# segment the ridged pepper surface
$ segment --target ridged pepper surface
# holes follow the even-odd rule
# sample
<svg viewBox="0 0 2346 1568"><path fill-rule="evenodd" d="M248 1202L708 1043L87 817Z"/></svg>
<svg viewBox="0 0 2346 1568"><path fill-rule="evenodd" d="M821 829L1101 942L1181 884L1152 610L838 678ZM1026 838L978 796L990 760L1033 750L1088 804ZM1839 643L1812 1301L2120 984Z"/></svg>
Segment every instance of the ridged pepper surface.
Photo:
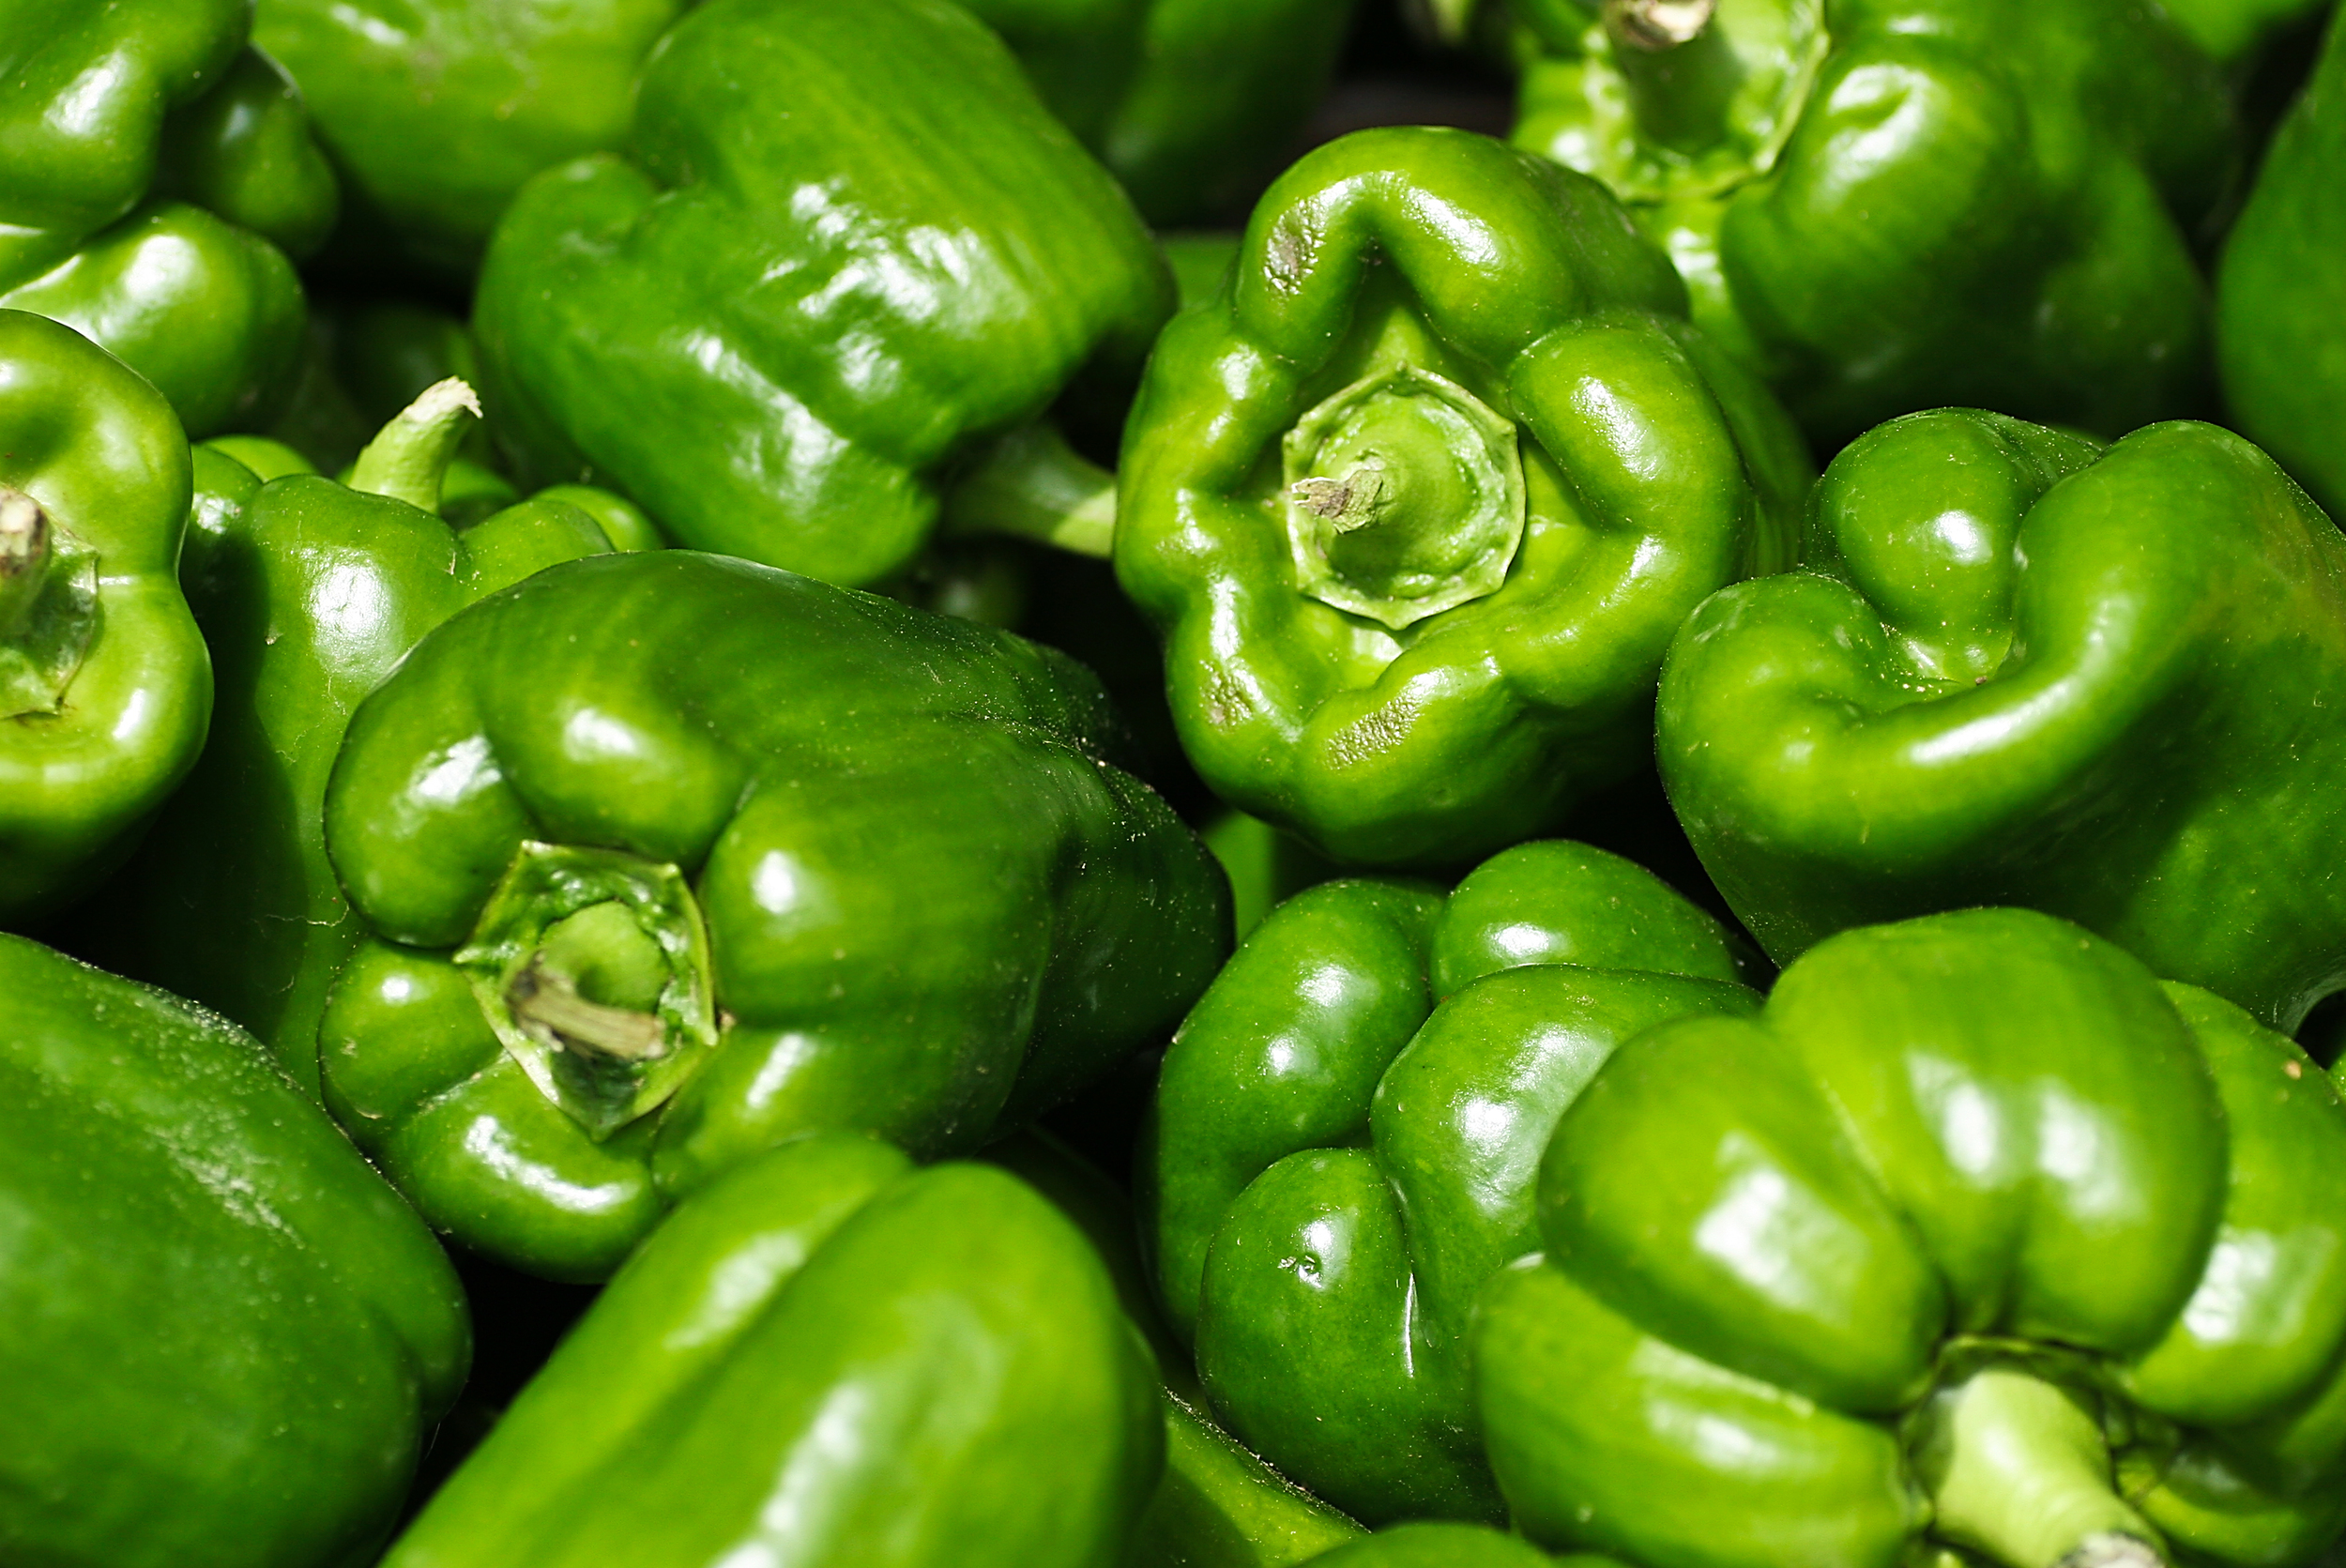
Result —
<svg viewBox="0 0 2346 1568"><path fill-rule="evenodd" d="M1164 635L1168 697L1185 752L1218 795L1348 864L1455 867L1549 828L1582 794L1641 769L1649 751L1653 683L1670 633L1697 601L1726 582L1788 565L1809 468L1797 435L1772 399L1687 324L1680 282L1595 182L1465 131L1418 128L1360 131L1305 156L1261 200L1225 288L1165 330L1126 431L1113 551L1119 580Z"/></svg>
<svg viewBox="0 0 2346 1568"><path fill-rule="evenodd" d="M1987 908L1841 934L1784 971L1760 1018L1683 1018L1618 1049L1564 1114L1539 1167L1537 1225L1544 1245L1486 1287L1474 1328L1475 1388L1489 1454L1517 1526L1545 1547L1594 1546L1652 1568L1879 1568L1958 1562L2024 1568L2287 1565L2315 1560L2346 1522L2346 1107L2329 1078L2292 1043L2206 991L2160 982L2114 945L2035 911Z"/></svg>

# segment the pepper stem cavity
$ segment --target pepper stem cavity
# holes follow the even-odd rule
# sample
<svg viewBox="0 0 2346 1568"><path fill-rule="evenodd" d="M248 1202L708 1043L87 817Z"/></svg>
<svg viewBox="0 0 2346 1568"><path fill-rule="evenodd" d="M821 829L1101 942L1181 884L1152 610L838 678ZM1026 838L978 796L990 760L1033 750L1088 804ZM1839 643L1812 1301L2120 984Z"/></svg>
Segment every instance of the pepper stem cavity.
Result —
<svg viewBox="0 0 2346 1568"><path fill-rule="evenodd" d="M1746 70L1722 28L1714 25L1717 0L1606 0L1602 14L1616 65L1627 87L1632 115L1645 139L1682 153L1699 152L1716 145L1728 133L1729 115Z"/></svg>
<svg viewBox="0 0 2346 1568"><path fill-rule="evenodd" d="M51 527L46 512L31 496L11 487L0 485L0 641L15 638L23 632L45 587L53 553Z"/></svg>
<svg viewBox="0 0 2346 1568"><path fill-rule="evenodd" d="M349 489L392 497L437 516L445 474L465 435L466 419L481 418L481 406L472 388L461 378L449 377L427 388L409 406L394 417L359 454L349 479Z"/></svg>
<svg viewBox="0 0 2346 1568"><path fill-rule="evenodd" d="M1516 426L1459 385L1405 364L1380 372L1339 391L1303 416L1284 440L1285 498L1290 549L1301 591L1335 608L1376 619L1394 631L1495 591L1502 585L1520 543L1525 519L1525 485Z"/></svg>
<svg viewBox="0 0 2346 1568"><path fill-rule="evenodd" d="M940 532L951 535L995 535L1020 538L1103 560L1111 554L1116 516L1116 477L1078 454L1053 425L1036 422L1004 436L961 479L945 498Z"/></svg>

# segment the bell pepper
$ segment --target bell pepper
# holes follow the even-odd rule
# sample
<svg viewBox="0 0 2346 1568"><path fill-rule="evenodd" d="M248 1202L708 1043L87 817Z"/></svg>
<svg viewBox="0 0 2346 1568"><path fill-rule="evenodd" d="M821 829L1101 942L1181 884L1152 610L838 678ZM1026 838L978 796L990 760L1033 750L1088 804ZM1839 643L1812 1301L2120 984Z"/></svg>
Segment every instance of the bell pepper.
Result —
<svg viewBox="0 0 2346 1568"><path fill-rule="evenodd" d="M2338 174L2346 156L2346 23L2333 18L2313 75L2273 135L2248 199L2226 242L2218 273L2216 336L2225 394L2237 427L2273 454L2334 517L2346 516L2346 270L2338 263L2346 247L2346 190Z"/></svg>
<svg viewBox="0 0 2346 1568"><path fill-rule="evenodd" d="M960 0L997 31L1019 56L1044 99L1117 176L1150 222L1183 223L1211 219L1251 199L1275 169L1328 87L1354 10L1354 0Z"/></svg>
<svg viewBox="0 0 2346 1568"><path fill-rule="evenodd" d="M1166 268L1125 195L1044 109L998 38L944 0L710 0L672 28L641 75L624 149L549 169L526 186L498 224L475 308L491 409L528 480L575 480L592 473L642 506L678 540L858 586L901 571L937 527L946 487L991 441L1034 420L1086 367L1136 364L1172 301ZM1019 448L1022 460L1052 467L1059 453L1047 440Z"/></svg>
<svg viewBox="0 0 2346 1568"><path fill-rule="evenodd" d="M1691 1012L1738 1015L1757 1007L1720 925L1634 863L1584 845L1551 840L1503 851L1469 875L1447 898L1423 884L1392 879L1331 881L1289 899L1257 927L1185 1020L1165 1057L1139 1160L1143 1221L1168 1320L1193 1343L1203 1388L1232 1434L1316 1494L1371 1526L1421 1515L1498 1519L1501 1503L1475 1439L1464 1346L1477 1288L1487 1275L1533 1246L1531 1176L1557 1116L1612 1048L1645 1026Z"/></svg>
<svg viewBox="0 0 2346 1568"><path fill-rule="evenodd" d="M610 549L589 513L543 495L460 530L439 518L442 471L477 406L461 381L428 389L362 452L348 486L297 470L266 483L225 452L198 448L200 493L182 577L217 665L221 695L201 759L128 872L111 890L115 943L97 952L127 971L213 1006L260 1037L297 1083L318 1096L317 1029L328 983L362 935L327 861L321 820L328 773L351 711L427 632L461 608L550 564ZM278 468L299 459L281 449L276 460L233 439L222 444Z"/></svg>
<svg viewBox="0 0 2346 1568"><path fill-rule="evenodd" d="M2346 827L2346 540L2264 454L2229 432L2182 421L2144 429L2111 447L1988 413L1945 410L1888 422L1837 456L1815 492L1802 571L1724 590L1695 611L1672 645L1658 709L1659 764L1672 804L1710 875L1743 922L1780 963L1841 928L1983 903L2024 904L2072 919L2125 946L2161 974L2215 990L2285 1029L2346 979L2346 885L2319 871Z"/></svg>
<svg viewBox="0 0 2346 1568"><path fill-rule="evenodd" d="M662 32L688 8L685 0L259 0L252 35L297 80L342 179L350 212L337 259L380 271L388 263L451 282L469 280L497 219L519 188L539 170L618 145L625 133L635 70Z"/></svg>
<svg viewBox="0 0 2346 1568"><path fill-rule="evenodd" d="M2118 0L1514 0L1528 54L1515 141L1607 181L1676 262L1692 294L1694 322L1775 387L1810 434L1828 449L1889 416L1945 404L1974 404L2114 435L2154 419L2198 412L2209 381L2206 285L2193 258L2193 240L2226 193L2242 148L2231 95L2219 68L2160 8Z"/></svg>
<svg viewBox="0 0 2346 1568"><path fill-rule="evenodd" d="M326 798L326 846L370 940L345 965L319 1037L327 1104L431 1221L480 1253L556 1278L607 1275L677 1196L753 1153L812 1129L870 1131L927 1158L968 1150L1054 1104L1178 1020L1228 951L1228 891L1211 856L1155 795L1121 769L1115 720L1095 680L1070 660L1004 633L724 557L662 552L570 563L457 615L423 640L354 715Z"/></svg>
<svg viewBox="0 0 2346 1568"><path fill-rule="evenodd" d="M833 1133L806 1137L746 1164L682 1206L647 1238L510 1408L384 1560L384 1568L708 1568L761 1562L869 1568L1114 1568L1161 1464L1163 1437L1146 1356L1120 1312L1107 1273L1074 1225L1017 1180L990 1167L954 1163L916 1171L904 1154L861 1136Z"/></svg>
<svg viewBox="0 0 2346 1568"><path fill-rule="evenodd" d="M253 421L282 390L299 350L305 307L288 254L306 255L332 226L338 198L332 174L310 136L306 110L282 69L245 44L251 8L238 0L10 0L0 26L0 306L38 312L82 330L155 383L196 437Z"/></svg>
<svg viewBox="0 0 2346 1568"><path fill-rule="evenodd" d="M214 691L210 662L175 575L191 496L189 449L170 407L148 382L72 329L30 312L0 309L0 924L35 921L82 894L134 845L138 832L197 760Z"/></svg>
<svg viewBox="0 0 2346 1568"><path fill-rule="evenodd" d="M2239 76L2255 66L2260 49L2275 40L2275 36L2320 16L2327 0L2161 0L2161 8L2202 48Z"/></svg>
<svg viewBox="0 0 2346 1568"><path fill-rule="evenodd" d="M1640 768L1649 749L1652 687L1671 631L1701 597L1742 575L1789 566L1808 460L1779 407L1684 321L1684 293L1662 254L1638 238L1622 208L1595 183L1468 132L1413 127L1360 131L1306 155L1264 195L1225 287L1165 329L1126 430L1114 548L1118 579L1165 638L1166 688L1184 750L1207 783L1232 806L1291 830L1339 863L1452 867L1552 827L1577 799Z"/></svg>
<svg viewBox="0 0 2346 1568"><path fill-rule="evenodd" d="M99 972L23 938L0 936L0 1203L8 1264L0 1269L0 1387L7 1389L8 1438L0 1447L0 1556L11 1563L145 1568L311 1568L368 1562L395 1520L423 1437L464 1382L470 1345L464 1298L446 1256L416 1216L241 1030L176 998Z"/></svg>
<svg viewBox="0 0 2346 1568"><path fill-rule="evenodd" d="M1383 1530L1364 1540L1349 1543L1307 1560L1311 1568L1557 1568L1557 1560L1518 1539L1480 1526L1438 1522L1412 1522ZM1565 1568L1613 1568L1601 1559L1579 1556L1564 1560Z"/></svg>
<svg viewBox="0 0 2346 1568"><path fill-rule="evenodd" d="M1490 1283L1474 1327L1475 1386L1490 1456L1517 1526L1543 1546L1594 1546L1653 1568L1880 1568L1954 1560L2008 1568L2308 1563L2346 1524L2346 1102L2299 1048L2210 993L2170 982L2083 929L2033 911L1986 908L1840 934L1786 969L1758 1018L1684 1018L1649 1030L1613 1054L1563 1115L1539 1165L1537 1230L1544 1247Z"/></svg>

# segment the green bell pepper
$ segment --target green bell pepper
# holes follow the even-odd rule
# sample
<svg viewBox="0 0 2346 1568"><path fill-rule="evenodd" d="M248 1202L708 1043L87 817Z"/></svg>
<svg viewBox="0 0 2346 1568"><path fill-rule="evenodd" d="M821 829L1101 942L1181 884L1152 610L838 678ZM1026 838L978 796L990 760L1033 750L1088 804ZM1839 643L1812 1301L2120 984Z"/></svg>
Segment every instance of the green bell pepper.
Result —
<svg viewBox="0 0 2346 1568"><path fill-rule="evenodd" d="M461 530L439 518L441 472L476 407L463 383L450 381L424 393L362 452L348 487L297 470L266 483L225 452L199 448L198 519L181 574L217 665L221 696L201 760L110 897L117 904L116 942L98 953L127 971L212 1006L261 1037L294 1080L318 1096L317 1029L329 982L363 935L327 862L321 820L329 770L352 710L426 632L460 609L546 566L611 548L594 519L580 509L542 495ZM248 442L222 443L266 463Z"/></svg>
<svg viewBox="0 0 2346 1568"><path fill-rule="evenodd" d="M1437 1522L1416 1522L1391 1528L1364 1540L1350 1543L1308 1560L1311 1568L1556 1568L1557 1560L1518 1539L1479 1526ZM1579 1556L1565 1560L1566 1568L1614 1568L1600 1559Z"/></svg>
<svg viewBox="0 0 2346 1568"><path fill-rule="evenodd" d="M988 1166L951 1164L916 1171L903 1153L860 1136L832 1133L800 1139L743 1165L681 1207L647 1238L510 1408L384 1560L384 1568L710 1568L754 1563L866 1568L1115 1568L1161 1464L1163 1437L1146 1355L1120 1311L1108 1274L1073 1225L1018 1180Z"/></svg>
<svg viewBox="0 0 2346 1568"><path fill-rule="evenodd" d="M1452 866L1550 828L1577 799L1642 767L1650 743L1652 686L1671 631L1704 595L1744 575L1788 566L1809 464L1781 409L1683 320L1684 293L1663 256L1637 237L1621 207L1596 183L1469 132L1422 128L1363 130L1307 155L1263 197L1226 285L1165 330L1126 431L1115 541L1117 577L1165 636L1167 693L1184 749L1205 781L1230 804L1294 832L1340 863Z"/></svg>
<svg viewBox="0 0 2346 1568"><path fill-rule="evenodd" d="M470 1349L465 1301L447 1257L425 1228L314 1106L303 1102L244 1032L172 997L95 971L23 938L0 936L0 1202L7 1264L0 1268L0 1387L7 1388L8 1439L0 1445L0 1560L47 1568L348 1568L371 1561L404 1500L421 1439L464 1381Z"/></svg>
<svg viewBox="0 0 2346 1568"><path fill-rule="evenodd" d="M678 540L857 586L901 571L937 528L946 488L992 439L1033 420L1086 367L1136 364L1173 299L1166 267L1126 197L1041 104L998 38L946 0L710 0L672 28L640 77L625 150L551 168L526 186L497 226L475 310L492 413L527 479L574 480L593 472L647 510ZM1068 456L1047 440L1015 448L1020 462L1057 471Z"/></svg>
<svg viewBox="0 0 2346 1568"><path fill-rule="evenodd" d="M1785 970L1760 1018L1686 1018L1648 1031L1615 1053L1564 1114L1539 1166L1537 1254L1491 1282L1474 1326L1475 1383L1489 1454L1517 1525L1541 1545L1612 1550L1650 1568L1883 1568L1958 1561L2010 1568L2307 1563L2346 1525L2346 1102L2299 1048L2205 991L2158 982L2133 957L2077 927L2032 911L1986 908L1843 934Z"/></svg>
<svg viewBox="0 0 2346 1568"><path fill-rule="evenodd" d="M500 214L526 180L544 168L619 145L627 127L632 84L646 53L692 0L259 0L252 34L297 80L342 179L349 213L338 258L379 270L388 262L455 282L471 278Z"/></svg>
<svg viewBox="0 0 2346 1568"><path fill-rule="evenodd" d="M1679 266L1693 296L1693 320L1775 388L1812 436L1828 449L1891 415L1944 404L1975 404L2115 435L2149 420L2197 412L2209 380L2206 288L2191 243L2225 194L2240 156L2240 133L2223 72L2159 8L2123 0L1514 0L1528 51L1516 142L1607 181Z"/></svg>
<svg viewBox="0 0 2346 1568"><path fill-rule="evenodd" d="M287 253L307 254L331 227L338 199L332 175L310 136L306 112L293 85L267 57L245 47L250 0L6 0L0 7L0 305L45 313L84 332L155 383L194 436L252 421L283 388L300 349L303 297Z"/></svg>
<svg viewBox="0 0 2346 1568"><path fill-rule="evenodd" d="M37 314L0 308L0 923L31 921L80 895L129 849L152 814L192 766L204 742L213 689L211 663L175 575L191 488L188 445L169 406L150 384L76 331Z"/></svg>
<svg viewBox="0 0 2346 1568"><path fill-rule="evenodd" d="M553 1277L595 1278L615 1267L674 1198L750 1154L810 1129L845 1128L882 1134L925 1157L967 1150L1054 1104L1176 1022L1228 951L1228 891L1212 858L1152 792L1116 765L1121 740L1098 683L1072 661L1011 635L724 557L660 552L570 563L458 615L425 638L355 714L326 798L326 845L355 910L374 936L343 967L320 1032L327 1104L431 1221L479 1252Z"/></svg>
<svg viewBox="0 0 2346 1568"><path fill-rule="evenodd" d="M1813 496L1804 571L1715 594L1689 618L1669 652L1657 715L1661 775L1690 840L1729 904L1779 963L1841 928L1978 904L2021 904L2068 917L2123 944L2161 974L2216 990L2285 1029L2346 980L2346 885L2321 870L2346 828L2346 540L2262 451L2216 427L2176 422L2141 430L2112 447L1991 414L1946 410L1894 420L1855 442L1834 461Z"/></svg>
<svg viewBox="0 0 2346 1568"><path fill-rule="evenodd" d="M2217 276L2217 341L2225 395L2239 429L2271 451L2335 517L2346 515L2346 187L2338 171L2346 164L2346 22L2333 18L2314 74L2274 134L2248 200L2227 240Z"/></svg>
<svg viewBox="0 0 2346 1568"><path fill-rule="evenodd" d="M1498 1519L1502 1510L1474 1434L1464 1345L1476 1291L1485 1277L1536 1244L1531 1187L1539 1152L1570 1098L1619 1043L1649 1025L1692 1012L1736 1015L1755 1010L1726 931L1638 865L1584 845L1553 840L1516 846L1477 867L1446 899L1423 884L1387 879L1329 882L1288 900L1254 932L1183 1023L1165 1058L1140 1159L1143 1218L1169 1321L1196 1345L1196 1367L1215 1410L1238 1438L1319 1496L1370 1525L1425 1515Z"/></svg>

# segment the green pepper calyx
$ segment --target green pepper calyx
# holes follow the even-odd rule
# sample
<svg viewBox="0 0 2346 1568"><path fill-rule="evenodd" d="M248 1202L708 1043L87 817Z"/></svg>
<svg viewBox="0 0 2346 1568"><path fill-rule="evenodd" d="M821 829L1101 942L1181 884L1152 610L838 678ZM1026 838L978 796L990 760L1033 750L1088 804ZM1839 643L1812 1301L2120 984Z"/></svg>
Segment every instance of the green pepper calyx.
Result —
<svg viewBox="0 0 2346 1568"><path fill-rule="evenodd" d="M45 512L30 495L9 487L0 486L0 639L12 638L24 627L45 586L53 556L50 525Z"/></svg>
<svg viewBox="0 0 2346 1568"><path fill-rule="evenodd" d="M1333 608L1370 617L1394 630L1491 593L1502 585L1522 540L1526 510L1524 474L1515 424L1456 384L1413 366L1400 365L1357 381L1306 413L1284 441L1287 525L1299 589Z"/></svg>
<svg viewBox="0 0 2346 1568"><path fill-rule="evenodd" d="M461 378L448 377L427 388L369 443L356 461L347 483L350 489L396 498L437 516L445 477L465 433L467 418L480 419L482 410L473 388Z"/></svg>
<svg viewBox="0 0 2346 1568"><path fill-rule="evenodd" d="M0 719L53 715L62 709L67 690L83 663L98 629L97 556L54 524L44 508L26 493L0 483Z"/></svg>
<svg viewBox="0 0 2346 1568"><path fill-rule="evenodd" d="M719 1038L708 935L697 903L678 868L608 850L580 848L526 842L486 906L470 940L455 956L500 1043L544 1095L598 1141L675 1095L704 1062Z"/></svg>

